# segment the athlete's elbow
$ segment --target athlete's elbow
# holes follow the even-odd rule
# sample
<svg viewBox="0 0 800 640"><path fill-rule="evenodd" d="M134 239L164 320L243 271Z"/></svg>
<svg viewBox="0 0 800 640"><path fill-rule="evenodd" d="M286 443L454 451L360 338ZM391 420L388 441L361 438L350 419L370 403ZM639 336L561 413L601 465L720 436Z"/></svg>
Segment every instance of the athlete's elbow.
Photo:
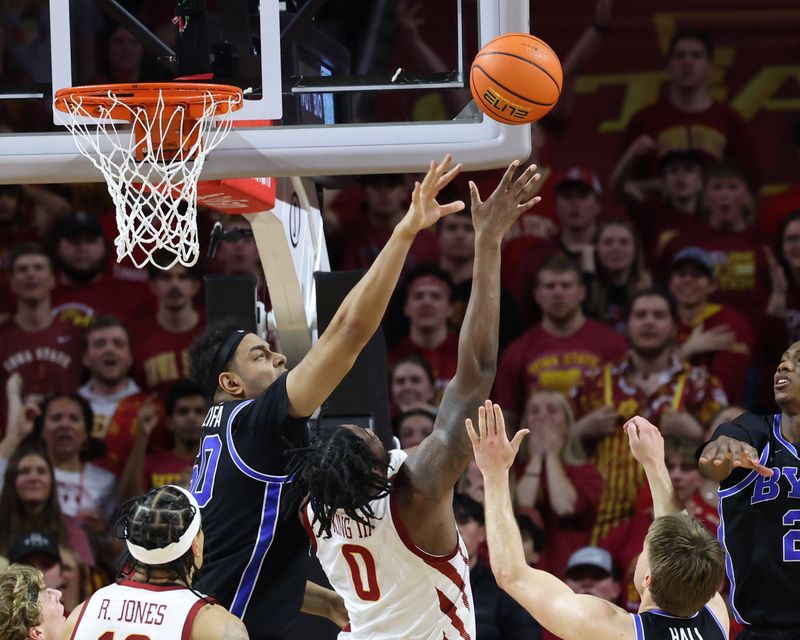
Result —
<svg viewBox="0 0 800 640"><path fill-rule="evenodd" d="M512 591L514 587L519 581L523 573L523 566L517 563L501 562L492 562L492 570L498 586L506 592Z"/></svg>

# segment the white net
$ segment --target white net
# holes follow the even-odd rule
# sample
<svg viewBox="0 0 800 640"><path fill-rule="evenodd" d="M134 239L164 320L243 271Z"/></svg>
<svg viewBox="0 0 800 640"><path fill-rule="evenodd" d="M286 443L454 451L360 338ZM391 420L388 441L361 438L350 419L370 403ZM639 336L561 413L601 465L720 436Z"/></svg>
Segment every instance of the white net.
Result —
<svg viewBox="0 0 800 640"><path fill-rule="evenodd" d="M197 204L197 183L207 154L222 142L232 127L231 112L241 106L242 93L220 96L208 90L193 92L193 105L173 105L165 102L162 92L149 106L129 105L109 90L102 105L95 99L86 99L80 95L58 98L56 106L67 114L65 123L73 135L78 148L103 174L115 206L118 235L115 241L117 260L129 257L138 268L151 263L164 270L178 264L188 267L198 262L199 248L196 218ZM129 122L120 122L121 109Z"/></svg>

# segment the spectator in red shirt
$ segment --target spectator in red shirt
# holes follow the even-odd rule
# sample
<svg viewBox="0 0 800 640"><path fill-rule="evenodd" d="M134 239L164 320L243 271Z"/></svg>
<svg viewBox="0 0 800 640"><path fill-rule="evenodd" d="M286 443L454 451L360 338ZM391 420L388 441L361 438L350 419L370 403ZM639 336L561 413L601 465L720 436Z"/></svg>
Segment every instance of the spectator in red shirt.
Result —
<svg viewBox="0 0 800 640"><path fill-rule="evenodd" d="M86 332L83 361L90 374L89 380L79 389L79 394L90 403L94 414L92 436L105 442L107 452L95 463L119 477L134 440L135 420L145 396L135 382L129 375L132 363L130 334L124 324L115 316L106 315L95 318ZM161 429L151 441L151 445L164 446L166 436Z"/></svg>
<svg viewBox="0 0 800 640"><path fill-rule="evenodd" d="M581 264L585 256L593 254L598 219L602 210L601 198L602 188L598 176L593 170L583 167L572 167L555 175L553 179L556 199L556 212L560 227L558 235L553 239L538 246L533 250L525 247L525 254L518 259L513 255L503 255L503 284L516 298L524 318L530 315L530 294L536 283L536 274L549 257L561 253L573 259L577 264Z"/></svg>
<svg viewBox="0 0 800 640"><path fill-rule="evenodd" d="M791 212L800 209L800 121L793 128L793 139L797 156L797 160L795 165L798 181L786 190L763 201L758 218L758 226L760 234L771 244L778 234L782 223Z"/></svg>
<svg viewBox="0 0 800 640"><path fill-rule="evenodd" d="M336 261L339 255L339 269L368 269L389 239L394 228L405 213L411 193L404 174L378 174L362 176L363 198L356 212L344 212L338 219L339 227L331 235L330 244L332 261ZM435 236L428 230L416 236L405 262L404 271L423 263L436 263L440 255Z"/></svg>
<svg viewBox="0 0 800 640"><path fill-rule="evenodd" d="M605 324L621 334L625 332L625 324L624 315L630 299L637 290L650 287L653 281L645 266L641 242L632 224L624 220L610 220L600 225L597 234L594 253L583 264L584 280L587 285L588 294L584 309L588 316Z"/></svg>
<svg viewBox="0 0 800 640"><path fill-rule="evenodd" d="M610 182L616 198L625 203L629 214L642 237L650 265L655 266L668 243L679 234L695 234L702 226L700 217L704 184L704 157L697 150L669 148L659 150L656 142L645 133L633 141L615 167ZM631 173L639 160L652 156L657 150L659 154L660 181L637 182Z"/></svg>
<svg viewBox="0 0 800 640"><path fill-rule="evenodd" d="M392 364L390 375L390 395L392 406L394 412L403 412L419 404L432 404L436 402L436 387L432 366L417 353L411 353Z"/></svg>
<svg viewBox="0 0 800 640"><path fill-rule="evenodd" d="M719 381L702 368L693 367L677 358L673 345L678 317L676 305L668 293L653 289L637 292L628 310L627 329L630 351L625 357L584 375L571 394L578 422L576 428L605 482L592 539L593 544L599 543L614 528L629 522L636 512L636 502L639 490L644 483L644 473L631 454L627 437L620 427L625 421L637 414L659 424L665 437L682 438L700 441L705 431L704 426L719 409L728 403Z"/></svg>
<svg viewBox="0 0 800 640"><path fill-rule="evenodd" d="M727 158L737 160L756 181L759 175L757 156L752 137L746 124L738 112L726 105L713 101L709 88L709 79L713 70L714 46L708 34L696 29L683 29L676 32L669 44L667 55L668 82L666 95L654 104L639 111L631 120L624 134L623 148L627 149L634 140L645 134L654 140L660 150L681 149L693 149L705 155L709 163ZM646 175L654 176L658 173L652 164L647 168Z"/></svg>
<svg viewBox="0 0 800 640"><path fill-rule="evenodd" d="M626 349L626 342L618 333L599 322L586 318L580 308L586 294L579 268L567 256L557 255L550 258L542 267L538 275L534 296L541 310L542 320L509 345L500 361L494 391L495 401L503 407L508 427L515 431L526 400L534 390L551 390L567 395L584 373L622 355Z"/></svg>
<svg viewBox="0 0 800 640"><path fill-rule="evenodd" d="M201 273L197 265L188 268L178 264L165 271L152 265L149 269L150 287L158 302L158 309L155 315L142 320L131 332L137 337L134 346L134 376L142 385L145 390L158 392L160 398L165 399L170 386L180 378L188 376L188 347L192 340L203 329L202 314L194 307L194 301L201 287Z"/></svg>
<svg viewBox="0 0 800 640"><path fill-rule="evenodd" d="M550 392L539 392L533 394L527 402L522 424L532 431L527 443L528 459L516 484L516 506L526 512L535 509L542 516L546 537L537 567L562 577L568 559L574 551L588 544L596 515L602 489L602 478L594 465L589 463L587 455L575 431L573 414L568 402L561 394Z"/></svg>
<svg viewBox="0 0 800 640"><path fill-rule="evenodd" d="M119 485L119 499L120 503L158 486L171 484L188 487L201 436L202 426L209 404L201 387L187 379L180 379L170 388L166 401L166 427L173 435L173 447L169 450L146 455L149 438L160 420L160 408L154 400L141 404L136 421L136 434Z"/></svg>
<svg viewBox="0 0 800 640"><path fill-rule="evenodd" d="M680 357L695 366L702 366L719 379L730 401L740 403L744 400L749 368L751 364L755 339L748 320L736 311L724 305L710 303L709 299L715 288L713 263L709 254L698 247L689 247L677 253L674 258L668 283L669 289L677 304L679 321L676 340Z"/></svg>
<svg viewBox="0 0 800 640"><path fill-rule="evenodd" d="M80 382L81 368L81 332L72 325L54 318L52 313L51 294L55 283L51 260L40 246L31 244L16 247L10 259L10 287L16 301L15 315L0 326L0 361L2 368L0 383L4 389L8 379L16 372L21 376L21 393L28 398L34 396L40 399L52 393L69 393L75 391ZM0 398L0 415L5 416L5 398Z"/></svg>
<svg viewBox="0 0 800 640"><path fill-rule="evenodd" d="M458 336L450 330L448 324L452 311L451 301L452 291L452 284L447 273L436 266L428 264L417 267L407 274L405 288L405 300L403 312L409 322L408 334L395 345L389 353L390 365L395 363L412 353L418 354L429 363L433 370L437 394L441 393L455 373L457 361Z"/></svg>
<svg viewBox="0 0 800 640"><path fill-rule="evenodd" d="M61 221L55 228L54 247L53 255L58 271L57 285L53 293L53 313L60 318L71 322L81 328L86 328L94 316L113 313L127 323L133 323L152 312L154 302L143 284L130 281L117 280L105 275L108 250L101 223L98 218L83 211L78 211Z"/></svg>

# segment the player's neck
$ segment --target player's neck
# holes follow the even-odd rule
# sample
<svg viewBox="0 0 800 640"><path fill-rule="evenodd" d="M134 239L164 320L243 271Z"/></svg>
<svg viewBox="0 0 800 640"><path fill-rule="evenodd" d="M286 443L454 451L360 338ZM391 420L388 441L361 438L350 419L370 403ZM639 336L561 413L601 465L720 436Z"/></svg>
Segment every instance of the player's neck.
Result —
<svg viewBox="0 0 800 640"><path fill-rule="evenodd" d="M410 339L415 345L428 350L437 348L446 340L448 331L447 325L428 328L422 328L411 326L409 333Z"/></svg>
<svg viewBox="0 0 800 640"><path fill-rule="evenodd" d="M164 330L173 333L179 333L189 331L195 328L199 321L199 314L189 303L185 307L175 310L168 309L160 304L157 314L157 322Z"/></svg>
<svg viewBox="0 0 800 640"><path fill-rule="evenodd" d="M474 259L464 259L450 258L443 255L440 261L440 267L449 274L453 284L460 284L469 281L472 277L473 271Z"/></svg>
<svg viewBox="0 0 800 640"><path fill-rule="evenodd" d="M14 319L17 325L24 330L31 332L44 330L50 326L53 320L50 299L48 297L44 299L30 302L26 301L18 301L17 310Z"/></svg>
<svg viewBox="0 0 800 640"><path fill-rule="evenodd" d="M781 419L781 433L787 440L793 443L800 442L800 413L795 412L793 409L787 409L782 412ZM792 410L792 413L787 412Z"/></svg>
<svg viewBox="0 0 800 640"><path fill-rule="evenodd" d="M150 569L146 575L144 572L137 568L133 575L131 575L129 579L134 582L145 583L155 585L180 585L188 588L188 584L173 574L168 574Z"/></svg>
<svg viewBox="0 0 800 640"><path fill-rule="evenodd" d="M559 337L567 337L572 335L581 329L585 323L586 319L581 310L579 308L573 315L564 320L553 318L549 316L544 316L541 324L542 328L549 334Z"/></svg>
<svg viewBox="0 0 800 640"><path fill-rule="evenodd" d="M708 87L704 85L686 89L679 87L671 86L669 92L669 100L672 105L680 111L690 113L695 113L707 110L713 103L713 101L708 91Z"/></svg>

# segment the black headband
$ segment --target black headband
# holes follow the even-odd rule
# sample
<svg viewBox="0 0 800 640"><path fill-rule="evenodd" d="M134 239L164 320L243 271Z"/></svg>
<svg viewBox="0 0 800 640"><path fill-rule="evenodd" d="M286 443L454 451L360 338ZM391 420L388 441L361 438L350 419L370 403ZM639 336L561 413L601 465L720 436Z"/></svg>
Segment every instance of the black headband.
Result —
<svg viewBox="0 0 800 640"><path fill-rule="evenodd" d="M240 329L234 329L227 337L218 349L215 355L212 368L213 376L213 380L218 380L219 376L224 370L226 363L230 361L243 338L247 335L247 331Z"/></svg>

